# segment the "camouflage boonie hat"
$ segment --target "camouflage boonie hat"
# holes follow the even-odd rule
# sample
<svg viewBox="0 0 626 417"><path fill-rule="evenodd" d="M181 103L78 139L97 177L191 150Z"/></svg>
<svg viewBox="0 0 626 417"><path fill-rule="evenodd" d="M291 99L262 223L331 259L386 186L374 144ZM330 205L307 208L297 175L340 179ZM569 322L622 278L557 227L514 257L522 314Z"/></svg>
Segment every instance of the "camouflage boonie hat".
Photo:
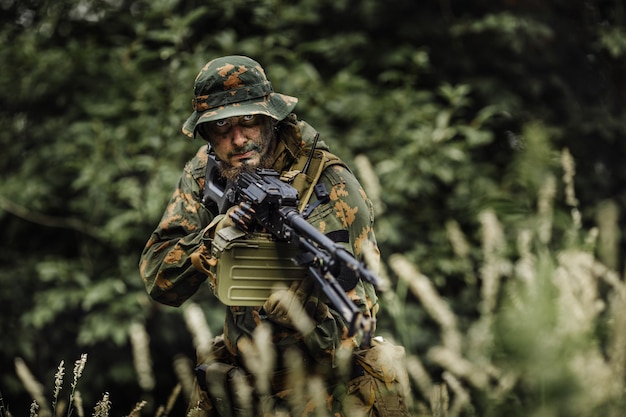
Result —
<svg viewBox="0 0 626 417"><path fill-rule="evenodd" d="M259 63L246 56L227 56L212 60L206 64L195 79L194 90L195 97L192 101L194 111L184 124L182 129L183 133L191 138L195 137L196 127L201 123L237 116L253 114L261 114L269 116L277 120L282 120L292 111L298 100L297 98L273 92L271 84L268 80L263 69Z"/></svg>

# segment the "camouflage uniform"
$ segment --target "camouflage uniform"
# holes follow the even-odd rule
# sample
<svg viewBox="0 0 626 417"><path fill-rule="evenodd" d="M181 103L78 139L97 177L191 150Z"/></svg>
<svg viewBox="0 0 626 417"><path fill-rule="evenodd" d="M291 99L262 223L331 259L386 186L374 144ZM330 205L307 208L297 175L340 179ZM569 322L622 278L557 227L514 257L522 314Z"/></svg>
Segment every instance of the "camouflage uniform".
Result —
<svg viewBox="0 0 626 417"><path fill-rule="evenodd" d="M245 355L255 351L254 330L265 324L270 330L271 342L278 353L267 392L275 405L282 405L289 410L289 394L295 387L283 377L290 368L289 360L284 359L288 351L297 351L299 361L309 376L316 375L323 381L328 395L326 402L329 414L344 415L340 405L348 389L346 384L353 369L339 371L337 359L342 351L350 352L361 344L358 335L351 337L341 315L321 301L323 297L314 289L307 293L307 308L316 322L315 329L306 335L269 319L261 307L227 307L223 338L217 339L212 359L235 366L243 371L244 379L250 380L250 363L245 363ZM211 273L202 263L211 262L209 245L218 215L201 203L208 149L204 145L186 166L170 201L158 226L149 239L141 255L140 272L150 296L157 301L172 306L179 306L197 291ZM315 134L314 129L291 113L298 99L273 92L259 64L249 58L236 56L210 61L197 76L193 113L183 127L183 133L194 138L197 125L204 122L244 114L264 114L280 121L275 134L278 143L272 168L279 172L287 171L300 155L306 153ZM320 179L330 193L330 202L318 206L307 220L325 235L335 231L344 237L342 244L360 260L363 256L363 249L367 243L377 252L373 228L373 208L356 178L345 166L336 165L325 169ZM367 317L375 317L378 307L377 295L372 285L359 281L346 293ZM191 405L205 410L200 415L219 415L204 392L200 392ZM307 415L314 412L311 402L300 407L292 407L286 416ZM214 83L222 82L224 93L215 99L207 91L207 82ZM255 413L269 412L263 408L263 393L254 392ZM245 414L225 411L222 406L221 413L231 415ZM209 359L199 358L200 363Z"/></svg>

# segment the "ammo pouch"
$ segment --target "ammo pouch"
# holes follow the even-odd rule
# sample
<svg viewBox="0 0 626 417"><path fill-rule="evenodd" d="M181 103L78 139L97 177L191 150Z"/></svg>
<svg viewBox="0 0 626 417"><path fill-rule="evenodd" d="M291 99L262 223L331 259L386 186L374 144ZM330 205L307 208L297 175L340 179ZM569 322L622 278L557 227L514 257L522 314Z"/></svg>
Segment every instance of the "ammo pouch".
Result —
<svg viewBox="0 0 626 417"><path fill-rule="evenodd" d="M409 398L409 384L405 361L405 352L403 347L394 345L384 340L379 336L372 340L371 348L355 351L353 355L354 365L357 370L356 375L349 382L346 395L342 402L342 410L359 410L364 416L373 417L410 417L407 402Z"/></svg>
<svg viewBox="0 0 626 417"><path fill-rule="evenodd" d="M212 291L221 302L230 306L261 306L272 292L278 289L287 289L294 280L304 279L306 275L306 268L296 264L292 259L301 253L295 243L276 241L271 234L263 233L255 233L248 237L234 226L221 229L214 237L211 248L211 256L217 260L216 265L212 267L215 279L212 285Z"/></svg>

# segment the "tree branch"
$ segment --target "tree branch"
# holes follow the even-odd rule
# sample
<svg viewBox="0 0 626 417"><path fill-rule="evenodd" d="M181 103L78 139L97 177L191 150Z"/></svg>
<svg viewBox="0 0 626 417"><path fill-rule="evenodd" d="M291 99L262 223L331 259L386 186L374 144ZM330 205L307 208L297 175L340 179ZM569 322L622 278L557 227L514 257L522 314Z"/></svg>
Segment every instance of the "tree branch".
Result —
<svg viewBox="0 0 626 417"><path fill-rule="evenodd" d="M103 239L103 234L100 228L91 225L76 218L68 218L51 216L35 212L26 207L20 205L0 195L0 209L20 218L33 223L48 227L61 228L73 230L90 236L99 240Z"/></svg>

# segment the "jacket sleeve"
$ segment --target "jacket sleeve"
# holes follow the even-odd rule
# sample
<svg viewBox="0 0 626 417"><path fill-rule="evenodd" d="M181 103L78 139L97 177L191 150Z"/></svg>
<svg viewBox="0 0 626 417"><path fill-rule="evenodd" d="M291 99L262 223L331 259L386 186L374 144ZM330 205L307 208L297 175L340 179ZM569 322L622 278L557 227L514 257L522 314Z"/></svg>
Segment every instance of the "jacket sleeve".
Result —
<svg viewBox="0 0 626 417"><path fill-rule="evenodd" d="M139 265L140 273L149 295L157 301L167 305L178 306L194 294L198 288L206 279L206 275L193 267L190 257L193 253L205 249L202 240L204 230L214 216L199 202L203 186L206 155L202 147L197 155L186 165L175 190L157 227L152 234L142 252Z"/></svg>

